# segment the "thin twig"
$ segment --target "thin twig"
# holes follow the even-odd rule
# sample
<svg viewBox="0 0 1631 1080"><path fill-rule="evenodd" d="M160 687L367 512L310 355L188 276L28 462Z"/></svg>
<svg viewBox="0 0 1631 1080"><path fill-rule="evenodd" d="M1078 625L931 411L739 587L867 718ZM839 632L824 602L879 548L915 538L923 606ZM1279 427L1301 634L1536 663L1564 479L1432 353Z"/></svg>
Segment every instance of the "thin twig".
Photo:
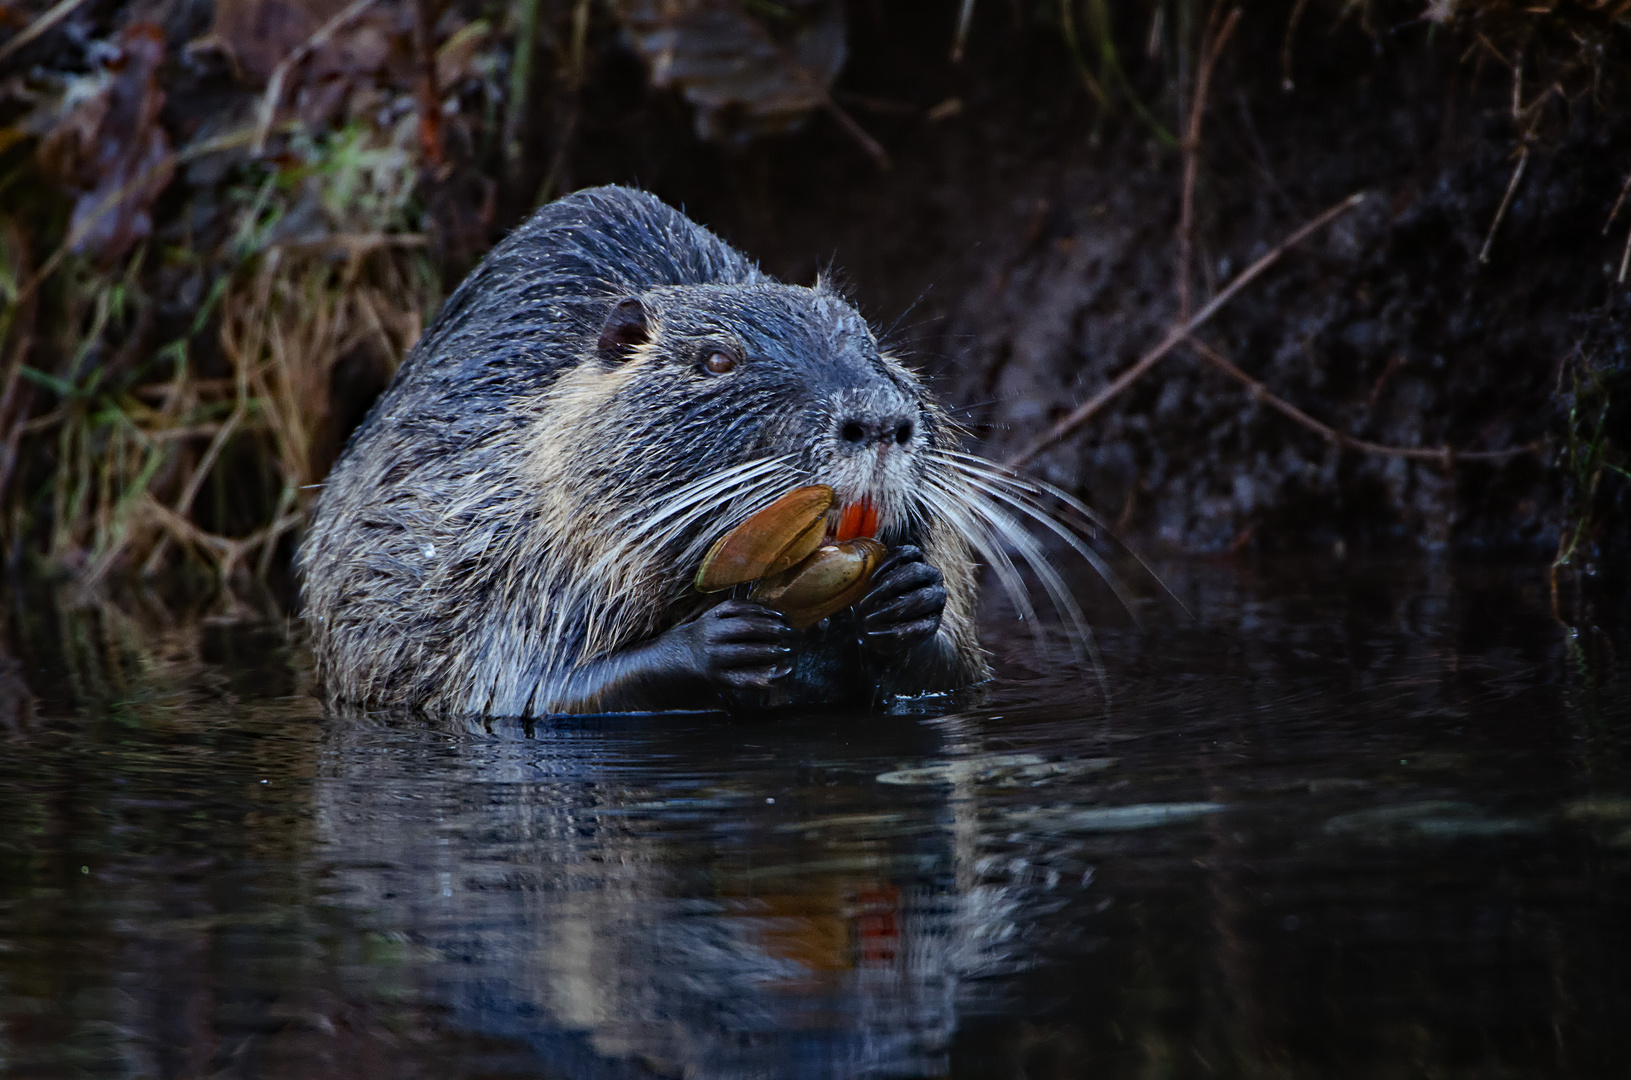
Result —
<svg viewBox="0 0 1631 1080"><path fill-rule="evenodd" d="M0 315L0 351L10 345L4 389L0 394L0 424L5 430L4 442L0 447L0 498L5 493L18 458L18 452L27 418L33 404L33 386L24 384L22 377L33 344L37 310L31 297L8 304ZM31 254L20 228L13 221L6 221L3 227L6 235L0 240L10 251L14 280L26 278Z"/></svg>
<svg viewBox="0 0 1631 1080"><path fill-rule="evenodd" d="M892 161L887 151L851 116L837 103L828 87L802 64L799 60L755 20L749 19L747 24L757 36L762 45L779 56L788 71L805 84L815 97L819 98L820 104L863 149L881 170L888 171L892 168Z"/></svg>
<svg viewBox="0 0 1631 1080"><path fill-rule="evenodd" d="M1184 166L1180 219L1178 230L1179 249L1177 283L1179 319L1187 319L1190 313L1191 301L1190 279L1193 250L1194 216L1194 196L1197 177L1202 118L1206 108L1210 81L1217 59L1243 13L1237 6L1231 13L1209 45L1203 45L1201 61L1197 74L1193 101L1188 120L1188 128L1182 147Z"/></svg>
<svg viewBox="0 0 1631 1080"><path fill-rule="evenodd" d="M369 8L376 0L352 0L354 1L324 23L303 43L290 52L275 68L259 105L254 139L252 145L253 152L257 157L264 152L265 143L281 101L284 84L293 68L314 52L323 47L337 33Z"/></svg>
<svg viewBox="0 0 1631 1080"><path fill-rule="evenodd" d="M1370 442L1326 425L1273 393L1261 382L1248 374L1197 337L1188 336L1185 343L1198 354L1226 374L1245 385L1253 398L1260 401L1332 443L1353 450L1384 456L1449 463L1468 460L1498 460L1538 451L1544 445L1538 442L1518 447L1489 451L1457 451L1447 446L1423 448L1398 447Z"/></svg>
<svg viewBox="0 0 1631 1080"><path fill-rule="evenodd" d="M950 58L953 63L958 63L963 59L966 43L975 5L975 0L962 0L959 10Z"/></svg>
<svg viewBox="0 0 1631 1080"><path fill-rule="evenodd" d="M201 529L186 518L177 515L169 508L149 494L146 498L146 511L165 532L164 540L173 539L177 542L189 546L205 548L226 556L237 541Z"/></svg>
<svg viewBox="0 0 1631 1080"><path fill-rule="evenodd" d="M1282 47L1281 59L1282 73L1282 91L1287 92L1294 90L1295 86L1292 76L1292 60L1295 32L1307 5L1307 0L1296 0L1288 21Z"/></svg>
<svg viewBox="0 0 1631 1080"><path fill-rule="evenodd" d="M1244 288L1275 263L1288 250L1364 201L1366 193L1360 192L1348 197L1300 227L1237 275L1191 318L1172 327L1158 345L1092 397L1056 423L1044 434L1006 462L1006 467L1017 470L1028 464L1049 447L1072 434L1109 402L1161 360L1196 329L1205 323Z"/></svg>
<svg viewBox="0 0 1631 1080"><path fill-rule="evenodd" d="M581 112L581 92L584 79L590 9L589 0L577 0L574 6L565 75L566 89L565 114L559 125L549 167L534 199L535 206L542 206L561 191Z"/></svg>
<svg viewBox="0 0 1631 1080"><path fill-rule="evenodd" d="M213 438L222 428L221 424L206 423L189 426L146 430L142 433L146 439L156 444L185 441L194 439Z"/></svg>
<svg viewBox="0 0 1631 1080"><path fill-rule="evenodd" d="M0 62L7 60L16 52L49 30L64 19L86 0L59 0L61 1L38 17L26 28L0 46Z"/></svg>
<svg viewBox="0 0 1631 1080"><path fill-rule="evenodd" d="M1530 151L1527 145L1521 149L1518 161L1497 211L1477 260L1479 264L1487 264L1494 239L1527 165Z"/></svg>
<svg viewBox="0 0 1631 1080"><path fill-rule="evenodd" d="M418 248L426 246L427 237L420 233L335 233L310 239L293 239L275 242L264 247L269 250L274 248L294 252L318 253L333 252L353 258L368 254L380 249L393 247Z"/></svg>
<svg viewBox="0 0 1631 1080"><path fill-rule="evenodd" d="M1513 80L1511 106L1511 117L1515 122L1520 119L1523 111L1521 94L1522 90L1523 65L1524 55L1522 46L1516 51L1512 66Z"/></svg>
<svg viewBox="0 0 1631 1080"><path fill-rule="evenodd" d="M521 135L526 113L531 82L531 70L537 28L540 0L518 0L515 22L515 39L511 59L509 89L501 139L506 167L514 169L521 155Z"/></svg>
<svg viewBox="0 0 1631 1080"><path fill-rule="evenodd" d="M413 7L414 18L413 49L417 69L415 87L419 114L419 140L422 159L433 173L441 169L445 160L441 127L441 97L438 86L436 56L434 41L436 20L438 15L437 0L414 0Z"/></svg>
<svg viewBox="0 0 1631 1080"><path fill-rule="evenodd" d="M887 171L892 168L892 160L885 148L827 94L823 101L822 105L847 133L873 158L876 165L882 170Z"/></svg>
<svg viewBox="0 0 1631 1080"><path fill-rule="evenodd" d="M1626 282L1628 266L1631 266L1631 232L1628 232L1626 244L1623 254L1617 277L1617 283L1622 285Z"/></svg>
<svg viewBox="0 0 1631 1080"><path fill-rule="evenodd" d="M1601 235L1606 237L1609 233L1614 222L1627 197L1628 192L1631 192L1631 172L1628 172L1626 179L1603 227Z"/></svg>
<svg viewBox="0 0 1631 1080"><path fill-rule="evenodd" d="M200 460L176 504L169 512L177 519L186 520L193 502L224 447L248 412L242 401L217 432ZM167 545L162 537L144 564L142 573L149 576L156 573L166 554Z"/></svg>
<svg viewBox="0 0 1631 1080"><path fill-rule="evenodd" d="M1108 109L1111 104L1110 97L1104 86L1088 67L1080 46L1079 37L1075 25L1074 6L1075 0L1059 0L1061 31L1064 37L1072 59L1086 90L1097 102L1102 109Z"/></svg>
<svg viewBox="0 0 1631 1080"><path fill-rule="evenodd" d="M94 206L91 213L82 217L52 254L27 280L9 303L17 306L30 298L41 283L50 277L66 257L105 214L129 195L163 171L203 156L252 142L253 130L246 128L193 144L148 167L107 195Z"/></svg>
<svg viewBox="0 0 1631 1080"><path fill-rule="evenodd" d="M103 216L142 186L173 167L181 160L178 155L163 158L140 172L110 193L94 206L92 213L80 218L69 234L40 268L20 288L12 303L17 304L31 297L40 284L56 270L62 261L101 220Z"/></svg>
<svg viewBox="0 0 1631 1080"><path fill-rule="evenodd" d="M0 422L6 426L5 440L0 449L0 496L4 495L18 459L19 446L27 425L25 419L33 403L33 386L23 384L21 377L34 341L35 305L28 303L17 306L21 321L6 330L15 329L15 340L11 343L10 356L4 390L0 397ZM0 344L5 344L6 335L0 335Z"/></svg>

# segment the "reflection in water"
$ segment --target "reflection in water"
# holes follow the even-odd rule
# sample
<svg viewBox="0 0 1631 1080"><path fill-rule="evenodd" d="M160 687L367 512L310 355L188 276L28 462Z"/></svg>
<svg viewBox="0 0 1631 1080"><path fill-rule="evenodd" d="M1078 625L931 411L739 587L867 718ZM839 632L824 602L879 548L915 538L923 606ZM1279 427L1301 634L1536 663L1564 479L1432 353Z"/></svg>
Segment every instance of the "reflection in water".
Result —
<svg viewBox="0 0 1631 1080"><path fill-rule="evenodd" d="M944 716L671 717L433 726L412 716L325 716L302 688L302 654L278 620L185 618L141 598L79 610L18 598L0 666L0 1076L58 1077L1179 1076L1619 1075L1630 1056L1631 948L1622 914L1631 895L1631 792L1623 631L1559 629L1533 572L1431 567L1313 568L1265 580L1217 566L1168 571L1198 626L1106 635L1110 702L992 620L1009 677L981 709Z"/></svg>
<svg viewBox="0 0 1631 1080"><path fill-rule="evenodd" d="M974 913L957 869L968 866L967 798L954 789L906 793L873 784L868 762L833 756L842 727L796 724L741 728L695 719L671 729L640 721L452 743L448 758L427 778L416 741L356 722L332 727L314 789L317 837L339 901L379 932L406 936L435 956L427 987L461 1026L530 1042L552 1062L616 1059L687 1076L783 1075L940 1075L954 1029L957 980L1000 963L1005 911L1002 901ZM879 732L868 752L906 761L945 749L938 731L907 722ZM389 805L377 804L381 790L399 793Z"/></svg>

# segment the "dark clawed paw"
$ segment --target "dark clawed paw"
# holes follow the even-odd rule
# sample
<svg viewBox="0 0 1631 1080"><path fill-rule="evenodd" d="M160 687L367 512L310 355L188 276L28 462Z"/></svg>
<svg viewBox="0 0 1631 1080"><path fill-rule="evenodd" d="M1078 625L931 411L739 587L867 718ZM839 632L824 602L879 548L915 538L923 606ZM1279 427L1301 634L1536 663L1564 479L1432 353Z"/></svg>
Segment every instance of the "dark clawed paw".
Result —
<svg viewBox="0 0 1631 1080"><path fill-rule="evenodd" d="M909 545L893 550L874 574L872 588L857 606L862 642L875 653L893 654L911 648L931 638L938 630L947 597L941 572L926 561L921 549Z"/></svg>
<svg viewBox="0 0 1631 1080"><path fill-rule="evenodd" d="M767 688L776 680L786 676L792 669L792 648L795 632L778 613L762 605L748 601L730 600L711 608L691 624L692 648L697 669L709 682L738 690Z"/></svg>

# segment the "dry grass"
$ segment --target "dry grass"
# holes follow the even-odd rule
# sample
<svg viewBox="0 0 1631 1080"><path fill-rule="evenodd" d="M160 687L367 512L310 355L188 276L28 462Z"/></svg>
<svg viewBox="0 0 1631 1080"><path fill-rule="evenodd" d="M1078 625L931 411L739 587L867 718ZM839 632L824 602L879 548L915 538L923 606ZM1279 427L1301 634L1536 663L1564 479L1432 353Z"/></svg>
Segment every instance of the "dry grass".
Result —
<svg viewBox="0 0 1631 1080"><path fill-rule="evenodd" d="M56 374L21 366L23 378L55 396L56 406L15 426L23 501L10 522L14 543L29 535L40 536L46 566L69 570L88 585L119 571L158 572L189 556L224 579L248 570L264 576L283 538L299 525L336 440L333 392L334 369L343 361L362 362L386 377L417 338L440 290L415 233L335 236L320 244L269 247L244 270L220 280L194 325L216 336L219 373L202 371L190 361L196 342L181 340L144 359L107 354L111 340L138 333L152 303L138 289L139 259L114 279L79 266L64 269L63 291L68 298Z"/></svg>
<svg viewBox="0 0 1631 1080"><path fill-rule="evenodd" d="M363 365L382 383L414 342L441 294L412 202L418 176L411 118L386 130L352 127L322 137L295 130L269 165L250 159L226 191L229 229L202 254L145 241L109 268L73 251L69 230L39 271L31 272L26 229L13 219L0 220L0 289L6 302L0 336L9 363L0 420L7 436L0 492L9 504L3 530L12 554L90 585L134 571L152 574L186 564L208 567L219 580L268 571L283 541L299 524L341 435L334 397L335 370L342 364ZM157 282L189 279L200 291L189 326L166 345L158 334Z"/></svg>
<svg viewBox="0 0 1631 1080"><path fill-rule="evenodd" d="M314 250L271 249L258 269L221 297L218 343L231 371L230 378L210 381L177 379L166 389L164 414L170 430L189 428L188 417L218 417L193 429L194 454L176 478L180 489L173 503L162 501L140 477L130 477L126 490L141 490L140 517L117 537L117 545L103 545L90 577L97 578L103 566L140 561L148 574L162 569L173 544L213 566L223 579L252 562L257 575L264 576L282 538L299 525L328 462L317 458L323 440L333 438L333 373L338 363L363 351L387 374L417 339L437 291L415 235L380 235L336 238ZM276 494L258 527L239 537L202 529L195 524L195 504L207 481L245 450L262 465Z"/></svg>

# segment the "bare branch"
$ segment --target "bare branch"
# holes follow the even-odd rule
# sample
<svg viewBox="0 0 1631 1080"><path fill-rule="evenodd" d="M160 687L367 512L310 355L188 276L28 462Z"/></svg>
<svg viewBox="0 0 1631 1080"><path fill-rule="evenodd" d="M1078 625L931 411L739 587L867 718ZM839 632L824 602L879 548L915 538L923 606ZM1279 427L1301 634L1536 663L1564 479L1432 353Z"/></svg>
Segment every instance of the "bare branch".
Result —
<svg viewBox="0 0 1631 1080"><path fill-rule="evenodd" d="M1349 196L1300 227L1237 275L1193 316L1173 326L1160 343L1092 397L1056 423L1045 433L1005 463L1006 467L1018 470L1033 461L1039 454L1076 431L1109 402L1144 374L1278 260L1291 248L1362 203L1366 196L1360 192Z"/></svg>
<svg viewBox="0 0 1631 1080"><path fill-rule="evenodd" d="M1529 158L1529 148L1526 144L1521 150L1518 161L1497 211L1478 257L1478 264L1486 264L1489 260L1490 251L1497 231L1502 221L1525 169Z"/></svg>

